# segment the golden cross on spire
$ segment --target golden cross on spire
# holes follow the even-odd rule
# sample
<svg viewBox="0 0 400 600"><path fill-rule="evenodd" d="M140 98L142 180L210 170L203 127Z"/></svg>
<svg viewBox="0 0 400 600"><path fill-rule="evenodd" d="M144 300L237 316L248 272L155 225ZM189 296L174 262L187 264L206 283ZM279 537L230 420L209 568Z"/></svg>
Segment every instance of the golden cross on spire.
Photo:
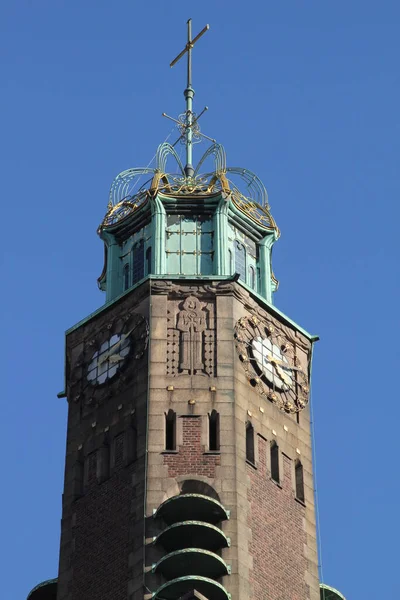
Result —
<svg viewBox="0 0 400 600"><path fill-rule="evenodd" d="M193 105L194 91L192 87L192 50L195 44L204 34L209 28L208 24L204 27L200 33L192 40L191 19L187 21L188 40L185 47L170 64L171 68L187 53L188 57L187 64L187 86L184 91L184 95L186 100L186 108L184 124L180 123L163 113L164 116L178 123L178 125L183 126L182 138L184 135L186 150L186 161L185 172L187 177L192 177L194 173L192 162L193 132L193 128L202 114L207 110L207 106L196 119L193 110Z"/></svg>
<svg viewBox="0 0 400 600"><path fill-rule="evenodd" d="M192 83L192 76L191 53L195 43L204 35L209 28L209 24L207 24L197 36L192 40L191 23L191 18L187 22L188 35L188 39L187 43L185 47L175 59L170 63L170 67L173 67L184 55L186 53L188 54L187 71L187 88L190 88Z"/></svg>

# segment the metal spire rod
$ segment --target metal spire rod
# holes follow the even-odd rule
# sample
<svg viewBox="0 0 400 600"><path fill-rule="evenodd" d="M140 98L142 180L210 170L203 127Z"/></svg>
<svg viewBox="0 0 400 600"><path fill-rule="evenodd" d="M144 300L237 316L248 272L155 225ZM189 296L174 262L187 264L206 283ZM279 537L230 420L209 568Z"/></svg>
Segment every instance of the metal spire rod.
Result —
<svg viewBox="0 0 400 600"><path fill-rule="evenodd" d="M193 113L192 109L193 105L194 91L192 87L192 50L195 44L206 32L209 28L208 24L204 27L200 33L192 40L191 18L187 22L187 26L188 40L185 47L170 64L171 68L187 53L188 57L187 62L187 85L184 94L186 101L186 121L185 125L186 157L186 162L185 171L187 176L190 177L194 175L194 169L192 163L192 148L193 144L192 139L192 135L193 131L192 127L195 121L193 118Z"/></svg>

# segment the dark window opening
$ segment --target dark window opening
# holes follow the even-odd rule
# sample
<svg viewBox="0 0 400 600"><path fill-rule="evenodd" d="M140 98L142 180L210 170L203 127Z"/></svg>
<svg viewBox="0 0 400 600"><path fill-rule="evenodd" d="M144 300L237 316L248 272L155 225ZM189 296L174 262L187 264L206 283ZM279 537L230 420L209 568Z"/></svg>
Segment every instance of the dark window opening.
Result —
<svg viewBox="0 0 400 600"><path fill-rule="evenodd" d="M151 265L152 257L152 251L151 247L148 247L146 251L146 275L150 274L152 271L152 263Z"/></svg>
<svg viewBox="0 0 400 600"><path fill-rule="evenodd" d="M176 451L176 413L170 409L165 416L165 449L168 451Z"/></svg>
<svg viewBox="0 0 400 600"><path fill-rule="evenodd" d="M136 283L141 280L144 276L144 242L145 241L141 240L133 246L132 251L132 285Z"/></svg>
<svg viewBox="0 0 400 600"><path fill-rule="evenodd" d="M129 464L137 458L137 432L136 417L135 413L132 417L130 425L127 430L126 447L126 464Z"/></svg>
<svg viewBox="0 0 400 600"><path fill-rule="evenodd" d="M95 451L88 455L87 460L87 483L88 485L92 484L97 481L97 452Z"/></svg>
<svg viewBox="0 0 400 600"><path fill-rule="evenodd" d="M303 467L300 461L301 460L296 460L295 467L295 480L296 498L305 503L304 482L303 471Z"/></svg>
<svg viewBox="0 0 400 600"><path fill-rule="evenodd" d="M124 290L127 290L129 287L129 264L125 264L123 274L124 286Z"/></svg>
<svg viewBox="0 0 400 600"><path fill-rule="evenodd" d="M115 437L114 442L114 465L115 469L124 467L125 449L125 433L120 433Z"/></svg>
<svg viewBox="0 0 400 600"><path fill-rule="evenodd" d="M217 411L213 410L209 416L209 451L220 451L220 416Z"/></svg>
<svg viewBox="0 0 400 600"><path fill-rule="evenodd" d="M278 483L280 482L279 467L279 448L276 442L272 442L271 445L270 449L271 471L271 477L274 481Z"/></svg>
<svg viewBox="0 0 400 600"><path fill-rule="evenodd" d="M252 463L253 464L255 464L255 458L254 435L254 429L251 423L247 421L246 426L246 460Z"/></svg>
<svg viewBox="0 0 400 600"><path fill-rule="evenodd" d="M74 463L73 470L73 494L74 500L78 498L83 494L84 472L83 463L79 460Z"/></svg>

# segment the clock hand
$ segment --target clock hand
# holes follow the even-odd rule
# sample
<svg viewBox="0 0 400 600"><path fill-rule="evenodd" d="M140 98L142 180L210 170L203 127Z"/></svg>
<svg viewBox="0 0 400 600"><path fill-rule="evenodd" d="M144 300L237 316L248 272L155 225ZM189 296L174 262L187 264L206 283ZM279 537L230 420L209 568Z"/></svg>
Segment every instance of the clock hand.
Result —
<svg viewBox="0 0 400 600"><path fill-rule="evenodd" d="M279 365L273 363L276 371L277 372L279 377L284 381L284 383L290 387L292 384L293 383L291 377L287 375Z"/></svg>
<svg viewBox="0 0 400 600"><path fill-rule="evenodd" d="M304 370L300 367L292 366L285 362L278 359L271 355L267 355L266 357L268 361L274 364L281 366L285 369L293 371L298 371L304 374Z"/></svg>
<svg viewBox="0 0 400 600"><path fill-rule="evenodd" d="M122 343L126 340L133 331L133 329L130 330L130 331L125 334L122 334L120 338L108 351L101 355L101 356L98 361L98 366L100 366L104 362L110 358L119 348Z"/></svg>
<svg viewBox="0 0 400 600"><path fill-rule="evenodd" d="M120 361L124 360L124 357L119 354L115 354L117 353L113 354L109 357L109 362L112 363L116 363Z"/></svg>

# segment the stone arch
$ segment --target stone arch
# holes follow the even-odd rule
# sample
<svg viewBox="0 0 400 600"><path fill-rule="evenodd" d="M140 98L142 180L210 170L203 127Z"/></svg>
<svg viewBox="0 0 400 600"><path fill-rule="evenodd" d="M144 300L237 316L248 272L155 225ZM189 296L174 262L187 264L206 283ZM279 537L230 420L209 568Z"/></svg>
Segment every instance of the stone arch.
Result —
<svg viewBox="0 0 400 600"><path fill-rule="evenodd" d="M171 482L164 494L162 502L166 501L168 499L181 494L185 494L194 493L208 496L220 502L220 497L212 485L212 480L206 477L199 476L195 478L192 474L185 476L179 476L173 480L168 480Z"/></svg>
<svg viewBox="0 0 400 600"><path fill-rule="evenodd" d="M186 479L180 483L180 494L199 494L210 497L218 501L220 501L219 495L215 490L210 484L203 480L190 478L191 479Z"/></svg>

